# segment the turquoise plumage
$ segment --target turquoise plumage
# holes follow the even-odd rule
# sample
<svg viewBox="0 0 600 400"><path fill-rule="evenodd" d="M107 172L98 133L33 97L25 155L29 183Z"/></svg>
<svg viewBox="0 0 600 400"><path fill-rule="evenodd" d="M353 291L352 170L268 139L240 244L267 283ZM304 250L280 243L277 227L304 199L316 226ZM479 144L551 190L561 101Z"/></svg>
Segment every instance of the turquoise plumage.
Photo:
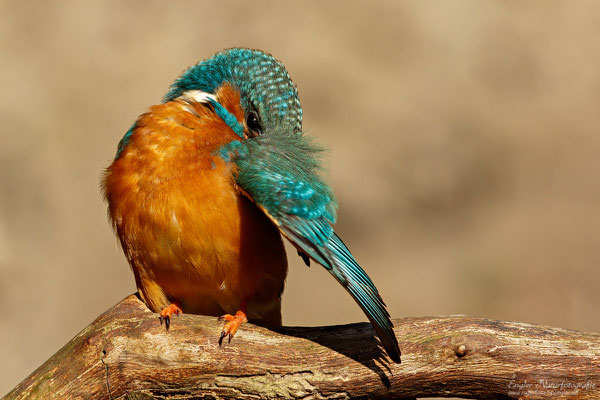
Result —
<svg viewBox="0 0 600 400"><path fill-rule="evenodd" d="M384 303L371 279L356 261L348 249L332 228L336 220L337 203L331 190L319 175L322 150L310 142L305 136L282 131L265 131L263 135L253 139L244 141L245 150L236 152L232 159L238 167L237 183L278 225L280 230L297 248L324 267L345 287L362 309L371 322L390 357L396 362L400 362L400 352L390 319Z"/></svg>
<svg viewBox="0 0 600 400"><path fill-rule="evenodd" d="M295 246L303 257L309 257L323 266L343 285L360 306L372 324L391 359L400 363L400 352L391 321L384 303L371 279L356 261L346 246L334 231L332 226L336 221L337 204L333 192L321 176L321 169L323 149L302 133L302 111L296 88L283 65L271 56L260 51L245 49L229 49L189 69L173 84L164 98L165 102L175 99L190 91L201 91L212 95L224 82L232 85L240 92L241 102L247 118L252 113L257 127L256 132L240 132L241 122L213 100L208 101L215 111L241 138L222 147L218 152L221 157L235 165L235 181L242 192L270 217L280 230Z"/></svg>

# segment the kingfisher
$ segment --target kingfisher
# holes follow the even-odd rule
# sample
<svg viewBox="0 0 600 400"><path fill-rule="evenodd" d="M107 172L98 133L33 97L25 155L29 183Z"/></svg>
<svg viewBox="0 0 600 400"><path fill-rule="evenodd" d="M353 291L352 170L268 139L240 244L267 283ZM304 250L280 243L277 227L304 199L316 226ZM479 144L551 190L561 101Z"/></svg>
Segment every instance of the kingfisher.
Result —
<svg viewBox="0 0 600 400"><path fill-rule="evenodd" d="M392 361L400 362L400 350L386 306L372 281L333 229L336 218L337 202L331 189L323 178L323 148L302 132L302 110L296 87L282 63L263 51L244 48L233 48L222 51L184 71L173 83L160 104L154 105L137 119L119 142L115 158L105 172L101 183L110 221L133 272L140 297L169 330L172 317L183 312L221 317L225 322L218 340L220 346L225 337L230 342L242 324L248 321L268 326L282 325L281 302L288 266L282 236L290 241L307 266L313 261L323 266L351 295L367 316Z"/></svg>

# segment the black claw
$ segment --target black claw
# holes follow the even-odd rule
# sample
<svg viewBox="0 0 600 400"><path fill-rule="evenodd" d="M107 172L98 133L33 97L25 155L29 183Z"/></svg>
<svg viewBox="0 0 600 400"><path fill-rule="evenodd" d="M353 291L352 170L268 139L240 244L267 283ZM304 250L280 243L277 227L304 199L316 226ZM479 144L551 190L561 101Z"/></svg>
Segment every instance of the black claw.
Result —
<svg viewBox="0 0 600 400"><path fill-rule="evenodd" d="M169 330L170 324L170 318L171 317L167 316L163 319L165 319L165 326L167 331Z"/></svg>
<svg viewBox="0 0 600 400"><path fill-rule="evenodd" d="M232 337L231 332L228 336L228 342L230 345Z"/></svg>
<svg viewBox="0 0 600 400"><path fill-rule="evenodd" d="M299 250L298 249L298 254L302 259L306 265L310 267L310 260L309 256L305 253Z"/></svg>
<svg viewBox="0 0 600 400"><path fill-rule="evenodd" d="M221 334L218 342L219 344L220 347L222 344L223 339L226 335L226 333L225 332L221 332Z"/></svg>
<svg viewBox="0 0 600 400"><path fill-rule="evenodd" d="M160 316L158 317L161 325L162 327L163 322L163 318L164 317Z"/></svg>

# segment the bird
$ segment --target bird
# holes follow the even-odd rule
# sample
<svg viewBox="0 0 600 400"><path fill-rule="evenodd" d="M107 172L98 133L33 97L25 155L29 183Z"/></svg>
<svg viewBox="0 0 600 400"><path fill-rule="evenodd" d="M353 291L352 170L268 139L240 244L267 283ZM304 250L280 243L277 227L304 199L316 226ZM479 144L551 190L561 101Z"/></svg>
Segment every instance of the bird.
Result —
<svg viewBox="0 0 600 400"><path fill-rule="evenodd" d="M188 313L216 316L225 321L218 340L220 346L225 337L230 342L242 324L248 321L268 326L282 326L281 300L288 269L283 237L291 242L306 265L313 261L324 267L348 292L367 316L391 360L399 363L401 353L386 306L375 285L334 230L338 204L333 192L323 177L324 148L302 130L302 109L296 86L282 62L260 49L230 48L219 52L185 70L171 85L162 101L141 114L118 143L116 155L102 177L101 185L110 221L133 273L140 298L169 330L172 316Z"/></svg>

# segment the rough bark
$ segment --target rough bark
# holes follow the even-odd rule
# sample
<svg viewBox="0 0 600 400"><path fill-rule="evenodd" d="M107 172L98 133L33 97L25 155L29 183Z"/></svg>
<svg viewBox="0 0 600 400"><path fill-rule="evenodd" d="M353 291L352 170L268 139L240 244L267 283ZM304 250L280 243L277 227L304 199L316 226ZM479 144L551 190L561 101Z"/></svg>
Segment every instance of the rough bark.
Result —
<svg viewBox="0 0 600 400"><path fill-rule="evenodd" d="M370 324L364 323L323 327L284 327L276 330L245 324L230 344L217 345L221 324L211 317L188 315L175 318L168 333L157 319L136 296L131 295L104 313L7 395L5 399L51 398L60 399L250 399L279 398L287 399L410 398L438 396L490 399L559 399L600 399L600 334L459 316L396 319L394 323L403 354L401 364L390 363L382 353Z"/></svg>

